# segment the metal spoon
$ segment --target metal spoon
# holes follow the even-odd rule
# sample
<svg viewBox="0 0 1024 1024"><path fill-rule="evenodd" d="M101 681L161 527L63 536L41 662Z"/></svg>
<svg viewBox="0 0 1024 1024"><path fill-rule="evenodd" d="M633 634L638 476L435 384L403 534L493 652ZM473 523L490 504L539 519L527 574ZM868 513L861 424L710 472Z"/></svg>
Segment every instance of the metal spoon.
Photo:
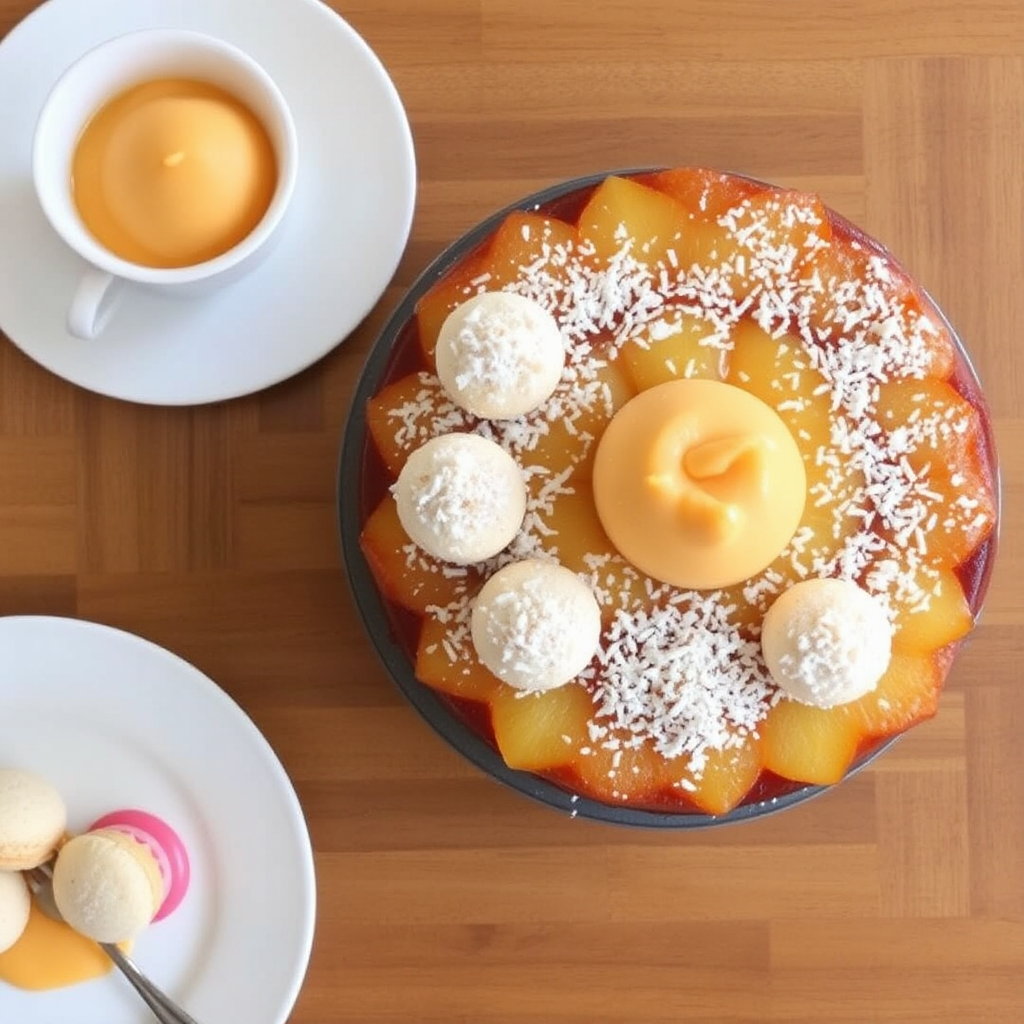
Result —
<svg viewBox="0 0 1024 1024"><path fill-rule="evenodd" d="M115 945L101 942L99 946L126 978L150 1009L160 1024L197 1024L194 1018L172 1000L139 969L134 962ZM52 887L52 873L49 865L43 865L24 873L37 904L42 912L54 920L64 921L54 899Z"/></svg>

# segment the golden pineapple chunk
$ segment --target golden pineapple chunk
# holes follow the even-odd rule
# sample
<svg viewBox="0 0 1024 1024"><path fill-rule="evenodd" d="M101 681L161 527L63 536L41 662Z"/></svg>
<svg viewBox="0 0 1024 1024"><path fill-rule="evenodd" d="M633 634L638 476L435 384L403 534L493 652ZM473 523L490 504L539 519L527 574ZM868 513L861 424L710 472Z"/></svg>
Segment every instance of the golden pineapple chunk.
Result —
<svg viewBox="0 0 1024 1024"><path fill-rule="evenodd" d="M489 272L485 259L484 246L450 270L422 296L416 305L416 315L419 345L426 365L431 370L435 369L435 350L440 329L448 315L457 307L484 288Z"/></svg>
<svg viewBox="0 0 1024 1024"><path fill-rule="evenodd" d="M808 320L815 333L833 343L855 331L866 338L879 337L895 330L904 340L904 346L919 348L920 371L928 377L947 379L956 367L955 345L951 332L925 294L879 246L855 229L836 225L831 244L817 251L802 268L801 285L811 302Z"/></svg>
<svg viewBox="0 0 1024 1024"><path fill-rule="evenodd" d="M820 372L812 365L799 338L788 334L775 338L753 320L745 319L737 323L732 335L733 347L729 357L726 381L753 394L774 409L788 426L802 452L814 452L820 447L829 445L831 417L828 396L814 392L825 381Z"/></svg>
<svg viewBox="0 0 1024 1024"><path fill-rule="evenodd" d="M953 566L962 562L989 536L996 522L996 491L984 468L984 435L980 412L945 381L927 378L889 382L881 385L876 409L880 424L889 432L889 444L897 451L904 450L906 462L918 476L918 488L930 505L920 536L906 539L925 542L929 561Z"/></svg>
<svg viewBox="0 0 1024 1024"><path fill-rule="evenodd" d="M650 595L656 585L616 553L600 522L594 501L592 489L585 482L570 493L562 494L553 499L550 510L542 513L544 528L543 542L545 549L553 553L561 564L584 577L589 577L605 621L609 622L617 610L651 609L653 602Z"/></svg>
<svg viewBox="0 0 1024 1024"><path fill-rule="evenodd" d="M418 548L407 535L399 520L396 502L390 494L386 494L366 522L360 536L360 544L377 584L388 599L413 612L423 615L432 607L445 607L464 598L477 585L478 575L472 567L455 566L437 559Z"/></svg>
<svg viewBox="0 0 1024 1024"><path fill-rule="evenodd" d="M368 401L366 409L367 426L378 452L392 477L396 479L410 453L430 439L445 432L470 430L474 421L448 399L438 378L433 373L415 372L394 381Z"/></svg>
<svg viewBox="0 0 1024 1024"><path fill-rule="evenodd" d="M670 265L675 256L668 256L676 243L684 216L683 207L669 196L628 179L611 176L598 186L580 215L578 222L578 233L582 252L587 253L592 247L595 263L605 264L619 255L628 243L630 256L639 263L654 266L658 264Z"/></svg>
<svg viewBox="0 0 1024 1024"><path fill-rule="evenodd" d="M530 447L516 448L514 426L509 432L510 442L505 444L523 467L540 466L555 474L573 466L573 480L589 480L598 442L611 417L637 392L628 373L618 360L602 364L587 381L561 383L552 398L539 410L528 415L529 422L541 425L542 429L531 429ZM586 400L579 400L580 388L586 393Z"/></svg>
<svg viewBox="0 0 1024 1024"><path fill-rule="evenodd" d="M701 167L687 167L668 169L641 175L638 179L641 183L660 191L680 202L688 212L708 219L714 219L740 204L745 199L769 192L770 187L757 182Z"/></svg>
<svg viewBox="0 0 1024 1024"><path fill-rule="evenodd" d="M925 653L935 651L964 637L973 627L973 617L962 588L953 570L922 565L916 573L907 574L909 585L890 588L890 600L896 612L894 625L893 646L896 651Z"/></svg>
<svg viewBox="0 0 1024 1024"><path fill-rule="evenodd" d="M545 692L524 694L504 684L498 687L490 699L492 726L497 744L506 763L512 768L533 771L547 770L562 767L572 762L580 749L588 743L587 722L593 707L589 692L581 685L571 683Z"/></svg>
<svg viewBox="0 0 1024 1024"><path fill-rule="evenodd" d="M841 707L822 709L782 698L771 710L760 728L763 744L764 766L785 779L819 785L829 785L841 781L856 754L861 733L855 720Z"/></svg>
<svg viewBox="0 0 1024 1024"><path fill-rule="evenodd" d="M564 274L565 258L575 244L576 231L574 226L558 219L527 211L515 211L506 218L493 237L488 250L486 264L488 277L483 286L489 291L496 291L532 275L542 276L546 286L556 295Z"/></svg>
<svg viewBox="0 0 1024 1024"><path fill-rule="evenodd" d="M627 798L633 802L648 800L665 790L667 783L666 760L647 742L635 747L603 745L607 741L597 740L584 746L575 760L574 765L581 789L587 796L608 804L622 804Z"/></svg>
<svg viewBox="0 0 1024 1024"><path fill-rule="evenodd" d="M892 656L889 666L874 690L846 706L847 713L861 724L864 734L871 737L888 736L902 731L917 723L934 715L937 709L945 667L943 660L924 654L910 654L897 651Z"/></svg>
<svg viewBox="0 0 1024 1024"><path fill-rule="evenodd" d="M573 226L557 219L526 211L516 211L509 215L490 238L472 255L450 271L421 298L416 307L420 347L428 367L434 369L434 353L440 329L448 315L458 306L482 290L497 291L519 280L526 270L543 275L546 284L556 291L565 265L564 258L551 258L556 249L564 254L575 242L576 232Z"/></svg>
<svg viewBox="0 0 1024 1024"><path fill-rule="evenodd" d="M713 325L704 318L677 307L667 309L665 317L628 342L622 349L619 358L626 366L638 391L642 391L668 381L683 378L721 379L721 371L729 356L722 347L708 343L716 337Z"/></svg>
<svg viewBox="0 0 1024 1024"><path fill-rule="evenodd" d="M808 574L815 562L826 562L836 554L844 540L859 529L862 521L857 513L867 504L862 491L866 479L832 443L829 398L815 392L825 380L810 362L799 339L787 334L774 338L753 321L742 321L733 333L734 347L730 355L727 382L751 392L775 410L788 427L803 458L808 495L792 548L771 565L770 572L792 583Z"/></svg>
<svg viewBox="0 0 1024 1024"><path fill-rule="evenodd" d="M451 624L443 622L435 615L428 613L422 622L415 667L415 676L423 683L434 689L459 698L488 703L502 683L477 658L466 626L460 639L453 641Z"/></svg>
<svg viewBox="0 0 1024 1024"><path fill-rule="evenodd" d="M831 234L831 224L823 206L816 196L803 193L771 190L744 196L733 206L715 216L691 212L677 244L677 257L684 268L699 267L706 286L720 295L739 301L763 295L766 289L777 289L781 282L794 288L819 250L826 247Z"/></svg>
<svg viewBox="0 0 1024 1024"><path fill-rule="evenodd" d="M726 749L706 751L706 760L699 772L691 772L689 759L683 758L668 762L668 774L673 786L678 787L679 792L708 814L723 815L735 808L744 798L757 780L763 768L762 744L760 738L749 735L742 738L738 745Z"/></svg>

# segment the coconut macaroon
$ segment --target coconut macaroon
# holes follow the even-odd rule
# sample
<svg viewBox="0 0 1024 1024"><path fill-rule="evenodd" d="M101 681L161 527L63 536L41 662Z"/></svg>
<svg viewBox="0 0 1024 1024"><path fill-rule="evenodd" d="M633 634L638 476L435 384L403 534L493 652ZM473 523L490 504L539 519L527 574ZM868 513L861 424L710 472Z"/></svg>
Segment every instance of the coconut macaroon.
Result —
<svg viewBox="0 0 1024 1024"><path fill-rule="evenodd" d="M115 829L101 829L74 837L61 848L53 868L53 893L56 906L67 923L78 932L97 942L115 943L133 939L148 926L159 909L164 897L164 887L158 864L146 845Z"/></svg>
<svg viewBox="0 0 1024 1024"><path fill-rule="evenodd" d="M0 953L4 952L16 943L24 931L29 918L31 900L28 887L22 875L18 872L2 871L0 875Z"/></svg>
<svg viewBox="0 0 1024 1024"><path fill-rule="evenodd" d="M64 835L66 827L66 808L62 797L52 785L38 775L17 768L0 769L0 870L6 871L31 869L43 863L51 857Z"/></svg>
<svg viewBox="0 0 1024 1024"><path fill-rule="evenodd" d="M494 675L509 685L524 691L546 691L568 683L586 668L597 650L601 629L600 609L591 589L570 570L557 564L527 559L511 563L494 574L485 584L476 599L471 616L471 637L479 659Z"/></svg>
<svg viewBox="0 0 1024 1024"><path fill-rule="evenodd" d="M438 378L452 401L474 415L484 418L509 419L530 412L549 398L559 382L565 361L564 345L558 325L550 313L531 299L509 292L483 292L463 303L450 313L440 329L435 354Z"/></svg>
<svg viewBox="0 0 1024 1024"><path fill-rule="evenodd" d="M432 439L411 453L392 488L400 521L410 539L430 555L442 560L462 565L478 562L497 554L511 542L521 526L526 510L527 489L522 472L513 458L496 443L476 434L451 433Z"/></svg>
<svg viewBox="0 0 1024 1024"><path fill-rule="evenodd" d="M890 663L892 628L884 607L880 601L851 581L830 578L805 580L795 584L781 594L764 616L761 641L764 660L775 683L793 699L816 707L827 708L851 702L874 690Z"/></svg>

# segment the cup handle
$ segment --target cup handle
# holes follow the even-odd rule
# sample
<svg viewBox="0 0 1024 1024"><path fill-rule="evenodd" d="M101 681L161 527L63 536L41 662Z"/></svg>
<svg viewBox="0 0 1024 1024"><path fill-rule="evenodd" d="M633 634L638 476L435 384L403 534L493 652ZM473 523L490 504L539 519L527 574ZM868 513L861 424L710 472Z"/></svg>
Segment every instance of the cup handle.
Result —
<svg viewBox="0 0 1024 1024"><path fill-rule="evenodd" d="M84 340L91 340L98 336L105 327L120 297L123 281L108 272L94 268L87 271L79 283L69 309L67 319L67 328L72 335Z"/></svg>

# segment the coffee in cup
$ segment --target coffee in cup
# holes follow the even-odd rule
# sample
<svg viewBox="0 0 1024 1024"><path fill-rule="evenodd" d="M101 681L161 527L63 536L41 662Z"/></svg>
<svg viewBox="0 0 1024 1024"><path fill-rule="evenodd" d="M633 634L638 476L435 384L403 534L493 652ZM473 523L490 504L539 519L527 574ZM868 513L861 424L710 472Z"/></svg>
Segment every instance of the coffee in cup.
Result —
<svg viewBox="0 0 1024 1024"><path fill-rule="evenodd" d="M194 32L161 29L136 32L108 41L85 55L61 77L47 100L37 124L33 154L33 178L44 213L61 238L89 264L67 313L69 333L82 338L96 337L112 313L119 288L127 283L178 296L205 294L244 275L266 254L282 220L296 182L298 153L294 126L285 101L269 76L250 57L223 41Z"/></svg>
<svg viewBox="0 0 1024 1024"><path fill-rule="evenodd" d="M75 206L86 228L100 244L122 259L148 267L177 268L208 262L234 247L253 231L269 207L276 186L277 170L273 144L259 119L233 95L207 82L172 78L149 80L131 87L106 103L89 121L77 143L72 162L72 187Z"/></svg>

